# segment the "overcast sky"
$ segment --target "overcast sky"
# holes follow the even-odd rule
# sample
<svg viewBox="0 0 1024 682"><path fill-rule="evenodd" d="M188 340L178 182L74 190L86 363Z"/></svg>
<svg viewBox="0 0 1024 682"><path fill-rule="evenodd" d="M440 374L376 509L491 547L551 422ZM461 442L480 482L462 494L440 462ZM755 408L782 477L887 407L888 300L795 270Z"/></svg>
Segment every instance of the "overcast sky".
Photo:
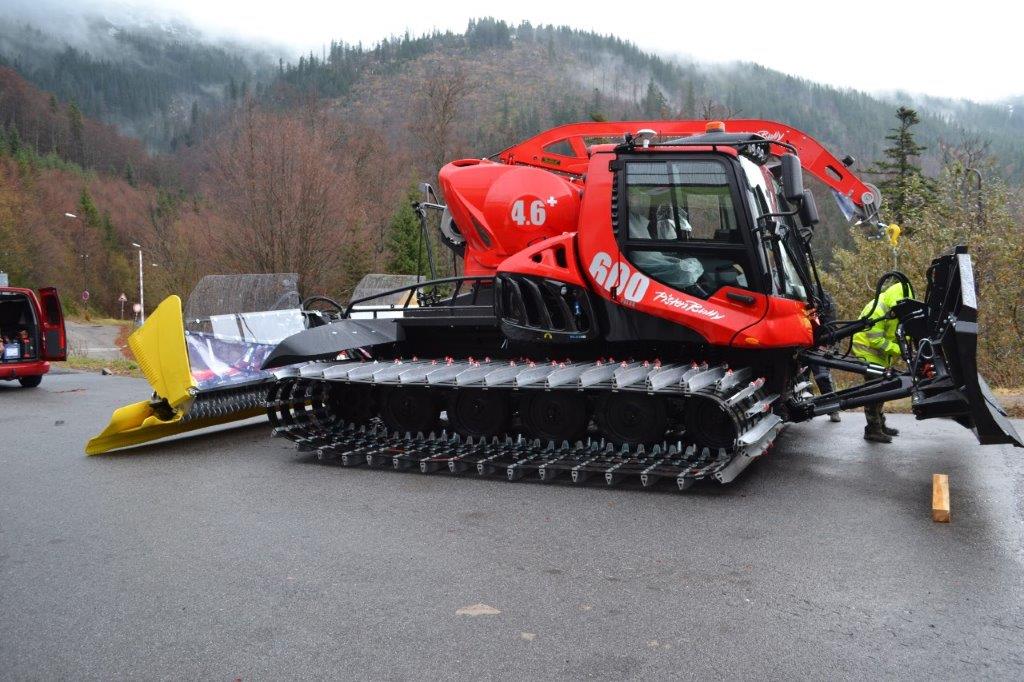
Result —
<svg viewBox="0 0 1024 682"><path fill-rule="evenodd" d="M469 18L490 15L515 23L527 19L534 23L565 25L615 35L662 54L678 54L709 62L750 61L821 82L873 92L897 90L985 101L1024 94L1024 59L1021 55L1024 9L1019 1L875 0L781 0L748 0L615 3L568 0L522 0L506 3L433 0L429 2L324 0L48 0L70 8L101 4L111 16L123 11L153 10L165 17L178 13L212 34L273 41L304 50L316 50L333 39L370 44L388 35L429 32L433 28L463 31Z"/></svg>

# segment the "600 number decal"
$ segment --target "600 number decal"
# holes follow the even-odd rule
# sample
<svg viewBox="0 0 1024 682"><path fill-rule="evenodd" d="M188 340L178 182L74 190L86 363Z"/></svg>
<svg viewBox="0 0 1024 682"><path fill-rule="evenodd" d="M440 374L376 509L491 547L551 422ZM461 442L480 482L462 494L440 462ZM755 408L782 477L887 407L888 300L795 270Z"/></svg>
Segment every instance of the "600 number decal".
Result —
<svg viewBox="0 0 1024 682"><path fill-rule="evenodd" d="M607 252L598 252L593 258L589 267L589 272L597 284L610 291L613 287L617 287L625 299L632 302L638 302L642 300L650 284L650 279L640 272L632 271L628 264L621 262L615 262Z"/></svg>

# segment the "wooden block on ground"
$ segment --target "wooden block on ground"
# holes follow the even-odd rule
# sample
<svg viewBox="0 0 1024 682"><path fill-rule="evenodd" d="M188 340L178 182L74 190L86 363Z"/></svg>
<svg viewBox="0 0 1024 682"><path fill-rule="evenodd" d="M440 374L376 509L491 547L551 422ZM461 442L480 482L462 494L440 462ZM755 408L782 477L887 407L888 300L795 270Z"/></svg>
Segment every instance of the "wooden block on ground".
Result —
<svg viewBox="0 0 1024 682"><path fill-rule="evenodd" d="M944 474L933 474L932 485L932 518L934 522L947 523L950 521L950 505L948 476Z"/></svg>

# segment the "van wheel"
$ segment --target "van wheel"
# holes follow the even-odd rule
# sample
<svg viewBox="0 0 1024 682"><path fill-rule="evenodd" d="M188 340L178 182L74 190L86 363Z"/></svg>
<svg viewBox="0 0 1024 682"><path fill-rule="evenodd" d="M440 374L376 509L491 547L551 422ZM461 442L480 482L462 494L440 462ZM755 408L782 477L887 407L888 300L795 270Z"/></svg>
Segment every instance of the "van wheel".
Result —
<svg viewBox="0 0 1024 682"><path fill-rule="evenodd" d="M27 388L31 388L38 387L42 380L42 376L40 375L33 376L23 377L19 379L20 386Z"/></svg>

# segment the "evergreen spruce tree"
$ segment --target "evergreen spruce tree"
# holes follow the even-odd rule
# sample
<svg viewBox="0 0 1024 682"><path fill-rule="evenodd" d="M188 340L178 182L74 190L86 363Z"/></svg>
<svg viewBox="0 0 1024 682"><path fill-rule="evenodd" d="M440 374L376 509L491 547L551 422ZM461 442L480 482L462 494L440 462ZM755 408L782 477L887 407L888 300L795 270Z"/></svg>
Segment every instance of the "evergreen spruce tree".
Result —
<svg viewBox="0 0 1024 682"><path fill-rule="evenodd" d="M885 137L891 144L883 151L886 159L878 162L867 171L883 178L878 184L884 198L882 209L886 218L900 225L908 235L913 232L915 220L919 219L927 206L935 201L934 182L924 176L918 162L918 158L926 147L916 142L912 128L921 121L915 109L901 106L895 114L900 123Z"/></svg>
<svg viewBox="0 0 1024 682"><path fill-rule="evenodd" d="M21 139L17 126L12 125L7 135L7 149L11 156L17 156L21 150Z"/></svg>
<svg viewBox="0 0 1024 682"><path fill-rule="evenodd" d="M588 116L592 121L599 122L607 121L607 117L603 112L603 100L601 92L598 88L594 87L592 92L592 96L589 108Z"/></svg>
<svg viewBox="0 0 1024 682"><path fill-rule="evenodd" d="M123 174L125 181L132 187L137 187L138 185L133 166L130 162L126 162Z"/></svg>
<svg viewBox="0 0 1024 682"><path fill-rule="evenodd" d="M79 202L79 213L82 220L89 228L97 228L101 223L100 213L87 189L83 188L80 195Z"/></svg>
<svg viewBox="0 0 1024 682"><path fill-rule="evenodd" d="M396 274L422 274L425 262L425 245L421 246L421 231L419 218L412 206L412 202L416 200L415 192L410 192L405 195L389 223L387 245L389 256L387 264L388 272Z"/></svg>
<svg viewBox="0 0 1024 682"><path fill-rule="evenodd" d="M70 147L69 154L70 160L75 162L83 166L85 165L84 154L84 123L82 114L76 103L73 100L68 107L68 121L70 137Z"/></svg>
<svg viewBox="0 0 1024 682"><path fill-rule="evenodd" d="M653 119L666 118L668 111L667 102L661 91L655 83L653 77L649 81L646 92L641 105L644 117L648 119Z"/></svg>
<svg viewBox="0 0 1024 682"><path fill-rule="evenodd" d="M105 210L103 213L100 225L102 233L103 242L105 247L109 251L113 251L119 247L117 236L115 231L110 212Z"/></svg>
<svg viewBox="0 0 1024 682"><path fill-rule="evenodd" d="M684 117L696 118L697 112L697 105L694 87L692 80L688 80L686 91Z"/></svg>

